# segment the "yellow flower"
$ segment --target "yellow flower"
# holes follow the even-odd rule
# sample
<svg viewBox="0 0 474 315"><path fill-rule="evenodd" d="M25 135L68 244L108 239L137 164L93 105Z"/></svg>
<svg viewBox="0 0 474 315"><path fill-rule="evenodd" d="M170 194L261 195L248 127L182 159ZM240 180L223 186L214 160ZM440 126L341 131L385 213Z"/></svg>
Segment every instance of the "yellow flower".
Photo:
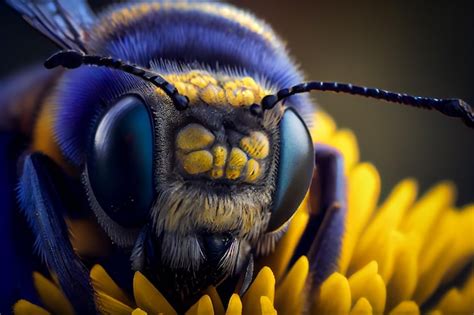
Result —
<svg viewBox="0 0 474 315"><path fill-rule="evenodd" d="M225 305L220 299L215 288L210 287L196 304L185 314L216 315L263 314L387 314L419 314L421 306L431 314L472 314L474 310L474 271L472 266L464 280L454 285L453 279L471 262L474 255L474 204L460 209L454 208L455 190L453 185L447 182L440 183L417 200L417 183L411 179L404 180L395 187L387 199L379 205L380 177L374 166L368 163L360 163L356 139L350 131L338 130L330 117L321 112L316 115L316 127L310 131L318 143L328 144L339 149L345 157L348 182L348 214L337 271L330 275L315 292L306 292L309 269L308 259L303 255L291 267L289 264L309 218L309 203L305 200L297 211L287 232L270 256L262 258L257 265L263 266L248 290L242 297L235 293ZM129 297L112 279L101 266L97 265L91 271L92 284L96 292L96 303L102 314L178 314L159 291L139 272L135 274L133 282L134 297ZM18 315L29 314L73 314L72 306L55 283L36 273L33 279L45 309L20 299L14 307L14 313ZM442 287L448 287L440 297L438 291Z"/></svg>

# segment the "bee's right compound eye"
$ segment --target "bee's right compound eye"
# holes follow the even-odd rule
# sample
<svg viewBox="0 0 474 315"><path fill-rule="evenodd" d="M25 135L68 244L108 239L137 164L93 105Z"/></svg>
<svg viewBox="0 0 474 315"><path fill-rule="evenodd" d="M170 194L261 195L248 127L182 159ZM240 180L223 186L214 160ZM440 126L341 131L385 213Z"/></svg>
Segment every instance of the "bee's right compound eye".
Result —
<svg viewBox="0 0 474 315"><path fill-rule="evenodd" d="M269 232L277 230L292 217L303 200L310 185L313 174L314 164L315 163L313 146L310 134L302 118L292 109L287 108L280 123L280 151L277 181L272 203L271 216L267 230Z"/></svg>
<svg viewBox="0 0 474 315"><path fill-rule="evenodd" d="M127 96L117 102L102 118L96 130L87 159L87 169L92 190L101 208L115 221L123 226L133 226L143 223L146 219L154 196L153 175L153 125L148 109L142 100L134 96Z"/></svg>

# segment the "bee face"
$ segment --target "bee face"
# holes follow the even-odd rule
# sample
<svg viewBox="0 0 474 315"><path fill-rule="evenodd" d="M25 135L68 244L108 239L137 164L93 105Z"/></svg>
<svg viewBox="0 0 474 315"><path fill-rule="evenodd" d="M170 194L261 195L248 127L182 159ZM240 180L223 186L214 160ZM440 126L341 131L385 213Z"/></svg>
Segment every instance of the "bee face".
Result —
<svg viewBox="0 0 474 315"><path fill-rule="evenodd" d="M194 74L169 75L182 94L192 100L188 110L176 111L166 94L146 86L125 91L101 111L90 137L83 180L91 206L104 229L116 244L133 251L132 264L134 269L146 272L152 278L157 278L158 283L171 273L199 273L209 275L193 282L174 286L177 292L198 291L207 285L214 284L228 276L237 273L246 264L251 248L255 248L266 234L277 176L280 135L279 125L284 112L282 106L263 113L255 113L250 109L254 101L259 102L266 90L249 77L239 78L221 75L213 77L208 73ZM242 90L251 92L251 97L230 103L234 95L242 95ZM180 83L185 77L201 83L206 80L210 83L191 86Z"/></svg>

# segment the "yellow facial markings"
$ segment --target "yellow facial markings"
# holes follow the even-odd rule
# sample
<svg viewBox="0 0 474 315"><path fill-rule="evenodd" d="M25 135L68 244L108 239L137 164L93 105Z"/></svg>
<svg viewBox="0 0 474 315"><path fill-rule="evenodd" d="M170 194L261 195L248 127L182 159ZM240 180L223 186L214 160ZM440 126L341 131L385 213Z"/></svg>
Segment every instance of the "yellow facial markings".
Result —
<svg viewBox="0 0 474 315"><path fill-rule="evenodd" d="M232 148L227 166L226 171L226 177L229 179L234 180L240 177L241 175L242 170L245 166L247 164L247 160L248 160L247 156L241 149L237 148Z"/></svg>
<svg viewBox="0 0 474 315"><path fill-rule="evenodd" d="M176 82L175 86L180 94L183 95L187 96L190 102L192 103L197 101L199 96L199 92L197 88L191 84L182 82Z"/></svg>
<svg viewBox="0 0 474 315"><path fill-rule="evenodd" d="M218 179L223 177L224 173L224 168L222 167L214 167L211 171L211 173L210 174L213 179Z"/></svg>
<svg viewBox="0 0 474 315"><path fill-rule="evenodd" d="M218 104L222 103L223 100L225 100L225 94L224 90L220 87L212 85L209 85L201 91L200 97L202 101L208 104Z"/></svg>
<svg viewBox="0 0 474 315"><path fill-rule="evenodd" d="M215 141L215 137L213 133L201 125L193 123L188 125L181 130L178 134L176 140L177 148L186 152L192 151L205 148L211 145Z"/></svg>
<svg viewBox="0 0 474 315"><path fill-rule="evenodd" d="M212 152L214 161L214 166L210 174L213 179L215 179L222 178L224 174L224 166L225 166L228 154L227 148L221 145L216 145L212 148Z"/></svg>
<svg viewBox="0 0 474 315"><path fill-rule="evenodd" d="M195 175L207 172L212 169L213 165L213 157L210 152L203 150L192 152L184 156L182 161L183 167L187 173L192 174L190 175Z"/></svg>
<svg viewBox="0 0 474 315"><path fill-rule="evenodd" d="M166 80L175 86L180 94L188 97L190 101L190 105L198 104L203 102L209 105L218 106L222 106L229 105L233 107L243 107L252 105L260 102L264 96L272 92L259 85L252 77L233 77L223 74L212 74L206 71L199 71L195 70L189 72L168 74L163 76ZM156 93L165 98L165 93L160 89L156 89Z"/></svg>
<svg viewBox="0 0 474 315"><path fill-rule="evenodd" d="M217 167L224 167L227 159L227 154L228 154L227 150L228 149L221 145L217 145L212 148L212 151L214 159L214 165Z"/></svg>
<svg viewBox="0 0 474 315"><path fill-rule="evenodd" d="M252 159L250 159L247 164L246 174L245 177L245 181L250 183L254 182L259 178L261 173L260 170L260 165L256 160Z"/></svg>
<svg viewBox="0 0 474 315"><path fill-rule="evenodd" d="M247 154L253 158L258 159L263 159L267 157L269 153L269 141L266 135L261 132L251 132L250 136L242 138L240 142L240 146Z"/></svg>
<svg viewBox="0 0 474 315"><path fill-rule="evenodd" d="M214 180L223 179L234 181L239 180L248 183L254 183L261 178L264 168L264 160L269 154L269 142L267 137L262 131L252 131L249 136L244 136L238 144L231 145L221 138L220 132L216 131L218 136L200 124L194 123L190 123L182 128L178 133L176 137L176 147L175 156L181 167L180 169L189 175L205 175Z"/></svg>
<svg viewBox="0 0 474 315"><path fill-rule="evenodd" d="M242 98L243 105L244 104L254 104L255 97L253 93L249 90L245 90L241 92Z"/></svg>

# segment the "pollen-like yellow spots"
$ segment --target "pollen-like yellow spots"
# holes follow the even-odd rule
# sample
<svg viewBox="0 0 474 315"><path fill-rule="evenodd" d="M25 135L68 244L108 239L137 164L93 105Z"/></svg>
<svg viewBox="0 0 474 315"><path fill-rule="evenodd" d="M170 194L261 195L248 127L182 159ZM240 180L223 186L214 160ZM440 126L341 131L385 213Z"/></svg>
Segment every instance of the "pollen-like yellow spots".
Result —
<svg viewBox="0 0 474 315"><path fill-rule="evenodd" d="M176 149L175 156L180 166L180 170L189 175L205 175L212 179L216 180L221 179L235 181L239 180L248 183L254 183L261 178L265 164L263 160L269 155L269 142L267 137L263 132L257 131L251 132L248 136L244 136L239 142L229 145L230 144L221 138L220 131L215 131L216 135L204 126L196 123L190 123L181 129L176 136Z"/></svg>
<svg viewBox="0 0 474 315"><path fill-rule="evenodd" d="M256 181L260 176L260 165L256 160L252 159L250 159L247 164L246 174L245 177L245 181L251 183Z"/></svg>
<svg viewBox="0 0 474 315"><path fill-rule="evenodd" d="M248 160L247 156L241 149L237 148L232 148L227 166L226 171L226 177L229 179L234 180L240 177L241 175L242 170L245 166Z"/></svg>
<svg viewBox="0 0 474 315"><path fill-rule="evenodd" d="M243 105L244 104L254 104L255 102L254 103L255 98L253 93L249 90L244 90L241 92L242 98Z"/></svg>
<svg viewBox="0 0 474 315"><path fill-rule="evenodd" d="M240 142L240 146L247 154L253 158L258 159L263 159L267 157L269 153L269 142L267 136L261 132L251 132L250 136L242 138Z"/></svg>
<svg viewBox="0 0 474 315"><path fill-rule="evenodd" d="M213 179L215 179L222 178L224 174L224 167L226 163L228 154L227 148L221 145L217 145L212 148L212 152L214 161L214 166L210 174Z"/></svg>
<svg viewBox="0 0 474 315"><path fill-rule="evenodd" d="M209 104L220 104L218 103L225 99L225 94L224 90L220 87L211 85L202 90L200 96L201 100L206 103Z"/></svg>
<svg viewBox="0 0 474 315"><path fill-rule="evenodd" d="M183 157L183 167L188 174L194 175L204 173L212 169L213 163L213 157L210 152L203 150L199 151L191 152Z"/></svg>
<svg viewBox="0 0 474 315"><path fill-rule="evenodd" d="M210 174L213 179L217 179L222 178L224 174L224 170L223 167L215 167L211 170L211 174Z"/></svg>
<svg viewBox="0 0 474 315"><path fill-rule="evenodd" d="M187 96L190 102L192 103L198 100L199 94L199 92L197 88L193 85L188 83L180 82L176 82L175 86L180 94L183 95Z"/></svg>
<svg viewBox="0 0 474 315"><path fill-rule="evenodd" d="M260 101L263 95L262 90L251 77L244 77L244 78L226 81L223 86L225 92L226 100L230 105L235 107L248 106Z"/></svg>
<svg viewBox="0 0 474 315"><path fill-rule="evenodd" d="M192 151L205 148L211 145L215 141L215 137L212 132L207 129L201 125L192 123L186 126L178 133L177 137L176 142L178 149L182 150L186 152Z"/></svg>
<svg viewBox="0 0 474 315"><path fill-rule="evenodd" d="M221 74L212 74L206 71L194 71L168 74L163 76L166 80L175 86L180 94L188 97L191 105L198 104L203 102L208 105L219 106L229 105L233 107L246 107L260 102L264 96L271 93L271 91L258 84L252 77L238 77ZM161 96L165 97L164 91L158 88L155 92Z"/></svg>
<svg viewBox="0 0 474 315"><path fill-rule="evenodd" d="M212 151L214 159L214 165L217 167L224 167L227 159L227 150L224 146L220 145L219 145L212 147Z"/></svg>

